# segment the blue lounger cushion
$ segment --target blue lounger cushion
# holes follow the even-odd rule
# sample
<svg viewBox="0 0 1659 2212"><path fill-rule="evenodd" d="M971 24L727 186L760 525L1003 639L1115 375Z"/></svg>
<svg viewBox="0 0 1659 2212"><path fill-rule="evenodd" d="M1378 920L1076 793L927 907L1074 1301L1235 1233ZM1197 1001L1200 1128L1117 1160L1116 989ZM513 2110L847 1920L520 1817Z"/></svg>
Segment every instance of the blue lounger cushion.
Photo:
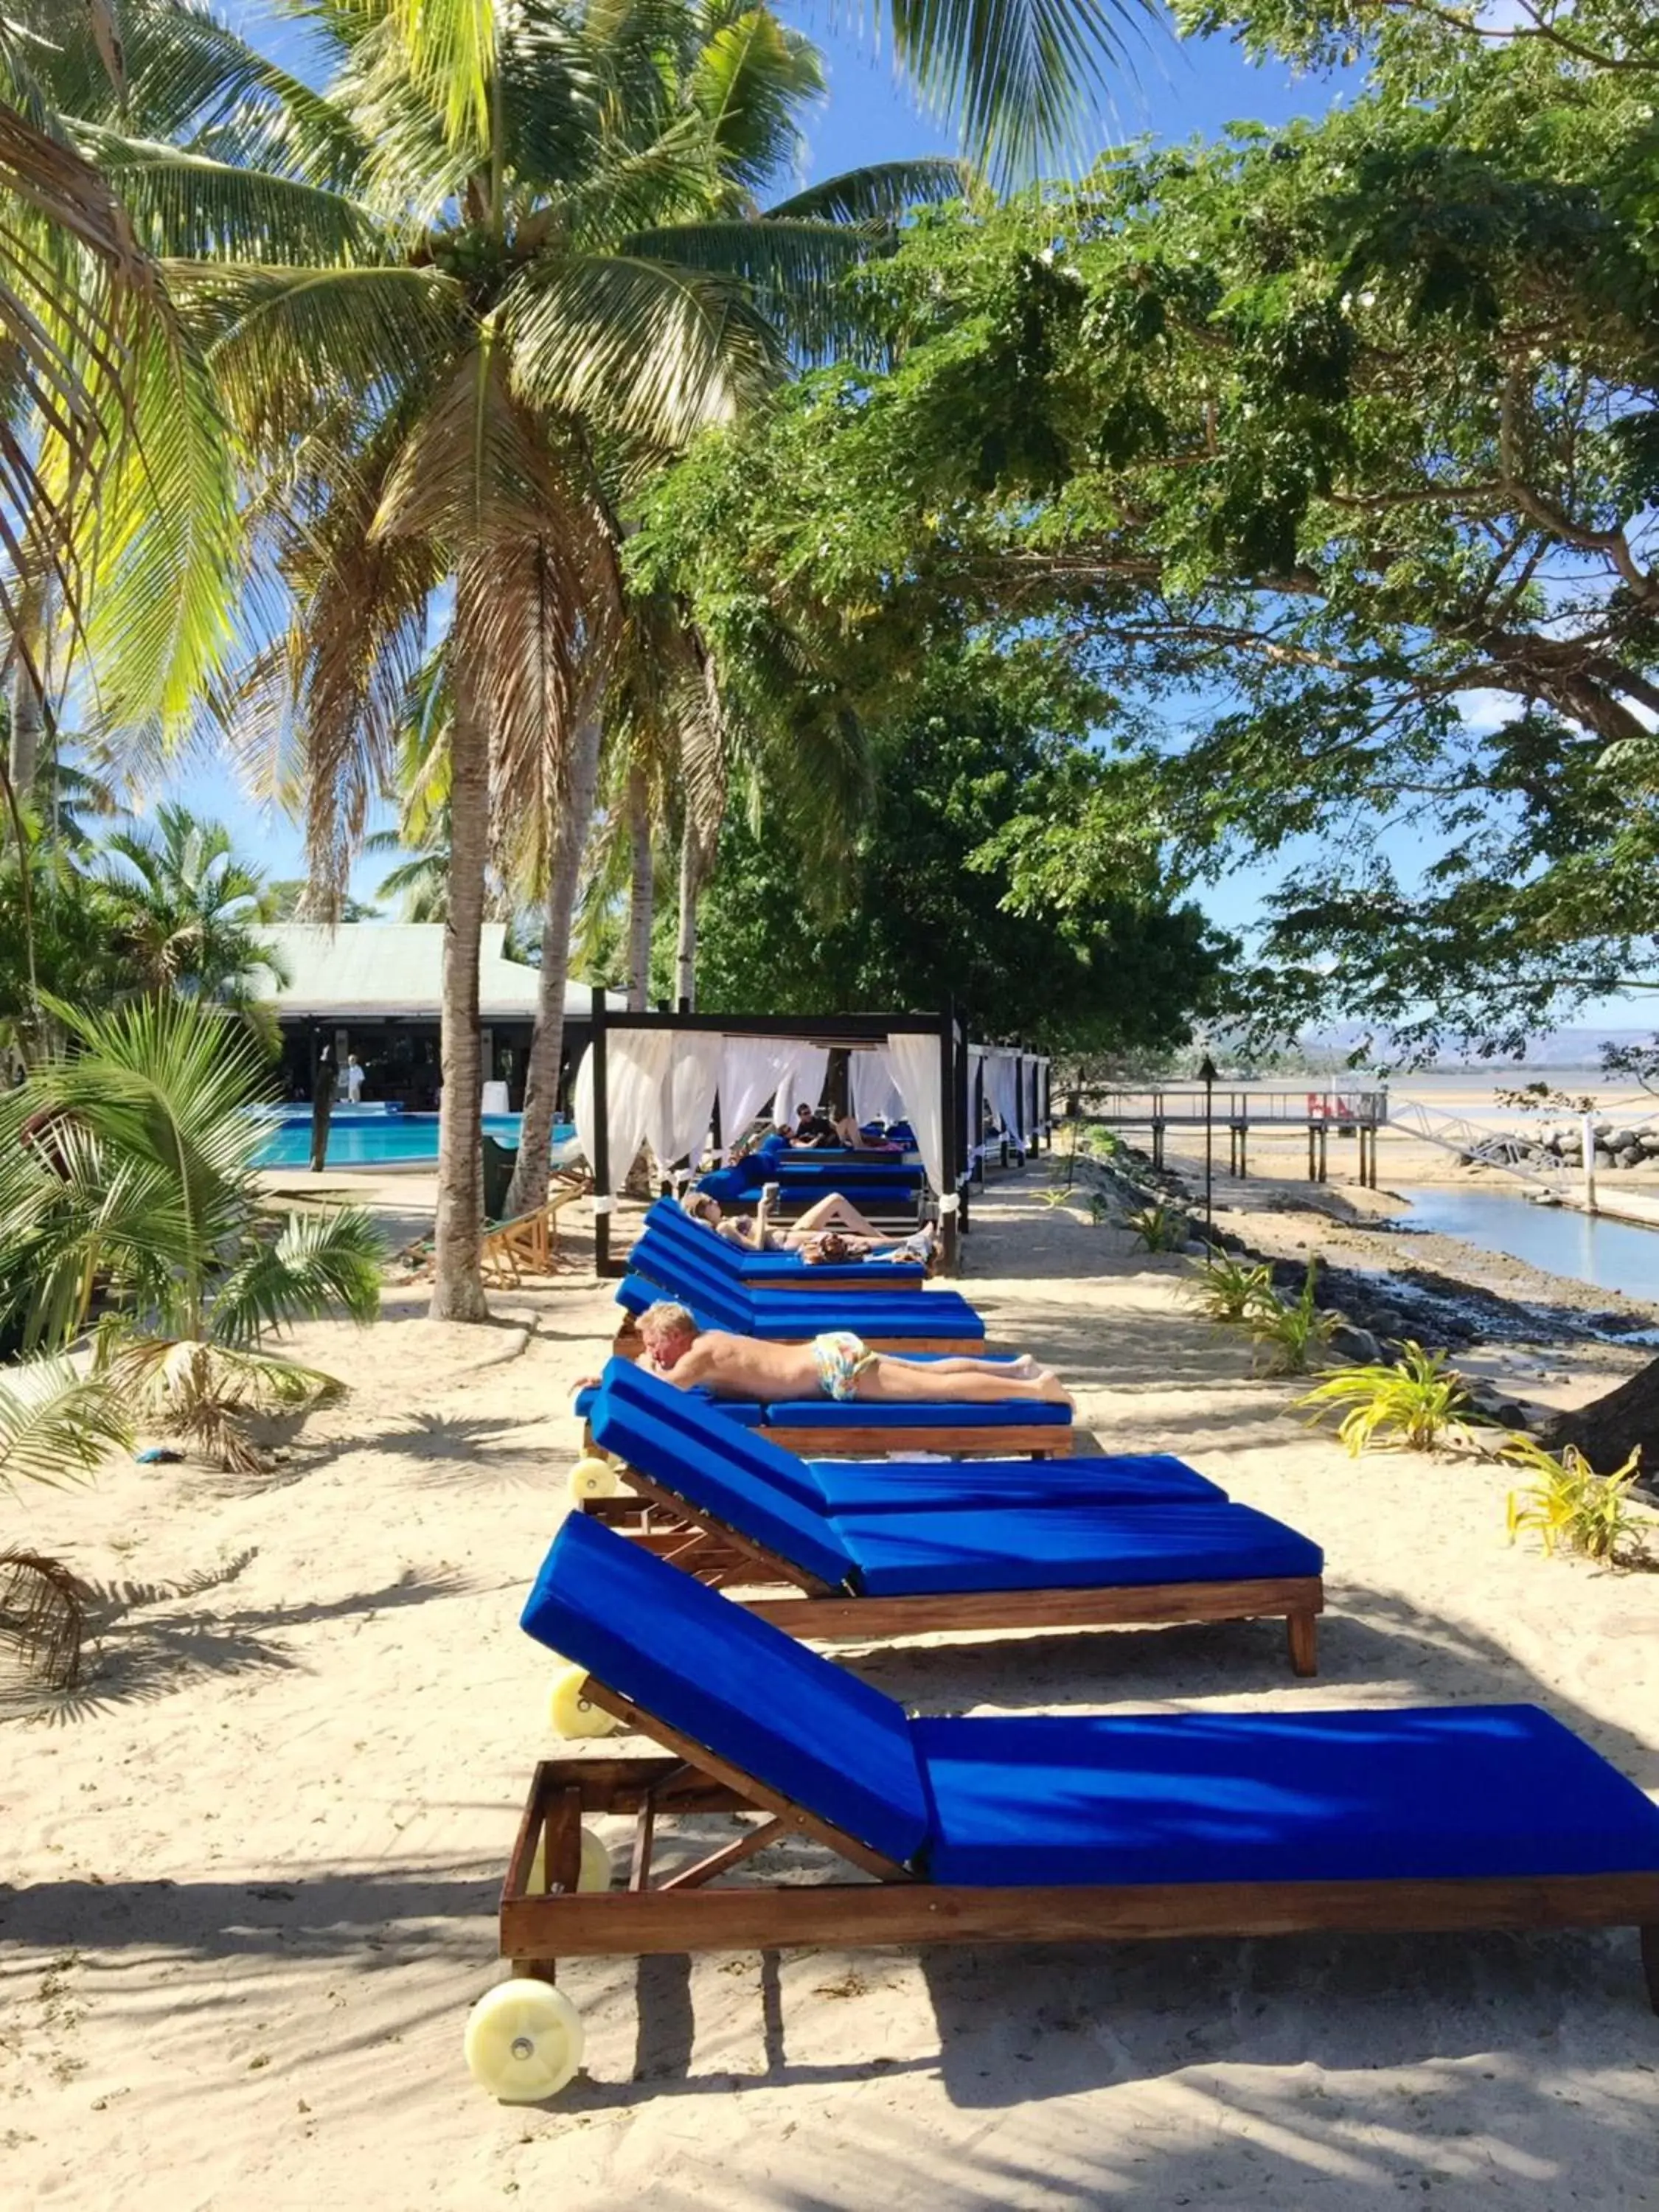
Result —
<svg viewBox="0 0 1659 2212"><path fill-rule="evenodd" d="M1310 1540L1252 1509L1226 1503L1113 1505L1054 1503L1038 1512L998 1505L832 1515L791 1493L787 1457L762 1434L716 1436L696 1432L677 1409L655 1409L623 1390L611 1390L595 1412L594 1436L652 1482L826 1583L876 1597L1034 1589L1146 1587L1152 1584L1317 1576L1323 1555Z"/></svg>
<svg viewBox="0 0 1659 2212"><path fill-rule="evenodd" d="M736 1439L718 1404L702 1391L685 1392L627 1361L613 1358L605 1371L606 1409L595 1424L599 1441L628 1456L617 1413L632 1404L656 1413L660 1421L713 1451L724 1453L799 1502L826 1514L965 1508L978 1504L1029 1508L1059 1504L1129 1504L1152 1502L1225 1502L1225 1492L1177 1459L1167 1455L1091 1457L1048 1464L1018 1460L935 1464L888 1462L810 1462L756 1433Z"/></svg>
<svg viewBox="0 0 1659 2212"><path fill-rule="evenodd" d="M764 1408L757 1402L716 1399L700 1385L678 1394L684 1398L697 1401L721 1417L745 1428L759 1428L763 1423ZM591 1424L596 1407L603 1401L602 1386L587 1385L576 1394L573 1407L578 1418Z"/></svg>
<svg viewBox="0 0 1659 2212"><path fill-rule="evenodd" d="M939 1882L984 1885L1419 1880L1607 1874L1659 1867L1659 1808L1573 1733L1535 1706L1505 1705L1443 1709L920 1720L911 1725L936 1815L927 1870Z"/></svg>
<svg viewBox="0 0 1659 2212"><path fill-rule="evenodd" d="M866 1845L939 1882L997 1887L1522 1878L1659 1871L1659 1808L1553 1718L1528 1705L1306 1712L905 1719L900 1706L807 1647L599 1524L572 1516L550 1548L522 1615L525 1629L696 1744Z"/></svg>
<svg viewBox="0 0 1659 2212"><path fill-rule="evenodd" d="M1227 1503L1225 1490L1170 1455L1085 1456L1057 1461L980 1459L938 1462L822 1460L803 1462L823 1510L835 1516L993 1506L1028 1510L1068 1504L1125 1506L1157 1503Z"/></svg>
<svg viewBox="0 0 1659 2212"><path fill-rule="evenodd" d="M675 1567L656 1560L581 1515L565 1521L524 1608L521 1624L528 1633L699 1745L767 1779L776 1791L896 1861L909 1860L926 1841L929 1814L903 1712L896 1704L777 1630L754 1620ZM758 1645L744 1632L764 1628Z"/></svg>
<svg viewBox="0 0 1659 2212"><path fill-rule="evenodd" d="M1055 1505L1031 1513L996 1508L837 1515L830 1522L855 1565L857 1587L872 1597L1035 1589L1115 1588L1316 1576L1323 1571L1322 1549L1296 1531L1248 1506L1214 1502L1193 1504Z"/></svg>
<svg viewBox="0 0 1659 2212"><path fill-rule="evenodd" d="M705 1231L696 1231L697 1243L659 1229L647 1229L634 1244L629 1256L629 1270L671 1287L718 1286L739 1297L772 1303L779 1297L846 1297L849 1281L861 1304L869 1297L911 1294L902 1289L903 1277L866 1272L866 1263L858 1262L847 1268L819 1270L787 1255L778 1255L793 1272L785 1278L753 1279L743 1273L738 1250ZM912 1279L921 1280L922 1269L912 1266ZM945 1292L933 1294L960 1298L960 1293Z"/></svg>
<svg viewBox="0 0 1659 2212"><path fill-rule="evenodd" d="M885 1431L1040 1426L1068 1427L1073 1419L1072 1407L1037 1399L969 1404L816 1400L771 1402L763 1407L765 1426L783 1428L818 1427L826 1430L878 1427Z"/></svg>
<svg viewBox="0 0 1659 2212"><path fill-rule="evenodd" d="M726 1238L714 1237L707 1228L692 1220L674 1200L659 1198L646 1213L646 1226L698 1256L713 1253L714 1264L738 1281L759 1285L793 1285L804 1278L829 1285L851 1280L860 1286L918 1283L925 1279L926 1269L920 1262L878 1259L811 1266L798 1252L750 1252Z"/></svg>
<svg viewBox="0 0 1659 2212"><path fill-rule="evenodd" d="M745 1283L679 1244L647 1235L637 1243L629 1259L630 1272L682 1295L699 1294L712 1310L729 1311L733 1316L797 1314L801 1311L918 1314L977 1322L978 1315L959 1291L944 1288L929 1289L920 1297L909 1291L877 1286L848 1293L829 1285L802 1290L769 1290Z"/></svg>
<svg viewBox="0 0 1659 2212"><path fill-rule="evenodd" d="M785 1294L757 1306L744 1294L681 1276L672 1285L651 1281L640 1275L629 1275L617 1285L616 1302L636 1316L665 1299L687 1304L701 1326L776 1342L797 1342L826 1332L850 1331L867 1339L944 1338L975 1345L984 1340L984 1322L966 1304L948 1292L897 1293L890 1300L854 1293L840 1301Z"/></svg>

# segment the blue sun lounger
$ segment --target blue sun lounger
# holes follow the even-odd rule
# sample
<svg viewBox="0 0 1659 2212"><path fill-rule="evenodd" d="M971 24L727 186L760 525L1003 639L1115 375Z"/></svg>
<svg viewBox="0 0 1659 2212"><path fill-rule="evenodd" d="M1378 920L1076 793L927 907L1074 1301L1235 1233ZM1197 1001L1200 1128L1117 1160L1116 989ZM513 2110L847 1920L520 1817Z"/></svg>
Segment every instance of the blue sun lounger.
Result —
<svg viewBox="0 0 1659 2212"><path fill-rule="evenodd" d="M720 1455L809 1509L830 1515L993 1506L1024 1510L1059 1504L1123 1506L1142 1504L1227 1503L1222 1487L1171 1455L1085 1455L1055 1462L1015 1459L937 1462L808 1459L780 1446L763 1428L726 1419L722 1407L700 1390L682 1390L633 1363L614 1358L607 1365L600 1389L585 1395L591 1442L626 1469L629 1465L626 1415L629 1407L654 1415L663 1428L683 1436L692 1447ZM623 1509L583 1497L583 1504L603 1517L616 1517Z"/></svg>
<svg viewBox="0 0 1659 2212"><path fill-rule="evenodd" d="M786 1459L754 1431L700 1429L634 1392L606 1391L592 1417L596 1439L628 1465L641 1500L596 1498L583 1510L715 1587L750 1589L744 1603L799 1637L867 1638L950 1631L1284 1619L1294 1670L1315 1673L1316 1619L1323 1606L1322 1551L1306 1537L1254 1509L1199 1494L1118 1504L1055 1498L1040 1510L994 1504L831 1510L812 1498Z"/></svg>
<svg viewBox="0 0 1659 2212"><path fill-rule="evenodd" d="M762 1428L775 1443L805 1456L872 1457L892 1451L924 1451L955 1456L1056 1460L1071 1455L1074 1432L1072 1407L1036 1401L980 1403L888 1404L860 1401L840 1402L820 1397L767 1403L720 1398L701 1389L692 1394L715 1408L720 1419L748 1428ZM578 1417L589 1425L599 1393L590 1386L577 1394L574 1403Z"/></svg>
<svg viewBox="0 0 1659 2212"><path fill-rule="evenodd" d="M1650 2000L1659 2011L1659 1807L1550 1715L1527 1705L1283 1712L912 1718L877 1690L595 1524L573 1516L553 1543L522 1614L526 1632L588 1671L587 1695L662 1752L551 1760L538 1766L501 1893L498 1940L520 1978L489 1992L468 2023L468 2057L476 2079L500 2098L535 2100L562 2087L581 2060L581 2019L552 1978L559 1959L823 1945L1252 1937L1279 1934L1637 1927ZM612 1886L607 1848L581 1824L585 1814L632 1816L635 1840L625 1887ZM715 1840L679 1829L680 1815L749 1814L753 1824ZM841 1863L823 1879L799 1879L804 1843ZM781 1879L765 1875L763 1853L790 1842Z"/></svg>
<svg viewBox="0 0 1659 2212"><path fill-rule="evenodd" d="M630 1273L619 1285L615 1297L628 1316L615 1349L627 1355L635 1340L631 1322L651 1306L667 1298L685 1304L702 1328L723 1330L773 1343L802 1343L824 1332L854 1331L872 1349L981 1354L985 1347L985 1324L965 1299L949 1291L817 1297L801 1294L769 1295L720 1281L693 1266L680 1264L663 1271L674 1276L672 1282Z"/></svg>
<svg viewBox="0 0 1659 2212"><path fill-rule="evenodd" d="M789 1259L793 1262L787 1275L745 1276L738 1247L691 1224L695 1241L648 1225L632 1246L628 1261L629 1272L674 1289L682 1284L710 1285L754 1303L757 1310L783 1311L803 1298L840 1303L857 1301L860 1310L872 1303L904 1297L914 1306L926 1279L924 1267L915 1262L906 1274L886 1279L878 1271L882 1263L870 1262L867 1279L860 1281L860 1264L836 1271L810 1266L792 1255L761 1255ZM961 1293L947 1289L931 1295L960 1301Z"/></svg>
<svg viewBox="0 0 1659 2212"><path fill-rule="evenodd" d="M730 1239L718 1237L690 1217L675 1200L656 1200L645 1215L645 1230L701 1257L711 1248L722 1276L753 1289L824 1291L919 1289L927 1279L927 1268L919 1261L877 1258L811 1265L796 1252L750 1252ZM635 1272L653 1273L651 1267L641 1267Z"/></svg>

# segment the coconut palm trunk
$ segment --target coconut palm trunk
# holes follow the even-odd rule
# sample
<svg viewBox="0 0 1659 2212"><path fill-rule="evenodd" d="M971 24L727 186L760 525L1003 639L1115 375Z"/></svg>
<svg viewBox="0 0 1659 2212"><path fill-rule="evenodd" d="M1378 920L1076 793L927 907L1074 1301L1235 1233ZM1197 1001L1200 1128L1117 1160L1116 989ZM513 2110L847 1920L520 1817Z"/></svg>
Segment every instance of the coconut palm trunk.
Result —
<svg viewBox="0 0 1659 2212"><path fill-rule="evenodd" d="M473 1322L489 1316L481 1279L482 1195L479 963L489 830L488 722L474 672L465 653L456 655L452 739L451 859L442 975L441 1079L434 1281L429 1312L432 1318Z"/></svg>
<svg viewBox="0 0 1659 2212"><path fill-rule="evenodd" d="M696 1008L696 969L697 945L697 908L704 872L702 851L692 825L688 823L683 834L680 855L678 922L675 966L676 1004L687 1011Z"/></svg>
<svg viewBox="0 0 1659 2212"><path fill-rule="evenodd" d="M648 782L644 769L635 767L629 775L628 791L629 823L631 849L627 1001L629 1011L644 1012L648 1005L650 957L654 920L654 857Z"/></svg>
<svg viewBox="0 0 1659 2212"><path fill-rule="evenodd" d="M568 804L550 854L542 940L538 1011L529 1057L518 1161L507 1202L510 1216L532 1212L546 1202L550 1173L550 1152L562 1057L565 989L568 979L572 923L582 860L595 803L602 732L598 714L587 714L578 724L570 766Z"/></svg>

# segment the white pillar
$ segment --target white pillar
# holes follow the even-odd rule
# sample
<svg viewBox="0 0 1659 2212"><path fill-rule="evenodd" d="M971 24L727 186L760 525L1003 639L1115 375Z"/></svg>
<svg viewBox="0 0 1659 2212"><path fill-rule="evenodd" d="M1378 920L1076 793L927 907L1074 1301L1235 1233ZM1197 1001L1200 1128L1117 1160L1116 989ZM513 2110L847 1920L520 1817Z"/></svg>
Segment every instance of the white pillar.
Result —
<svg viewBox="0 0 1659 2212"><path fill-rule="evenodd" d="M1583 1200L1584 1210L1591 1215L1597 1212L1595 1181L1595 1138L1592 1115L1585 1114L1582 1119L1583 1158L1582 1162Z"/></svg>

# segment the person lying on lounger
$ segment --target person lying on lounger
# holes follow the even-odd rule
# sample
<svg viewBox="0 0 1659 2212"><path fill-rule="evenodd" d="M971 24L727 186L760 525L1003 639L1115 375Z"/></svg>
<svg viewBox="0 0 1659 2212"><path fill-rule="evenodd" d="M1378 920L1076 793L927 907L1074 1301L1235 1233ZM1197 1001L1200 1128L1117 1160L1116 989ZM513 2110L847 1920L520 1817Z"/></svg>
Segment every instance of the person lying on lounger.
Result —
<svg viewBox="0 0 1659 2212"><path fill-rule="evenodd" d="M1073 1402L1055 1376L1026 1355L1011 1363L957 1356L919 1361L872 1351L851 1331L830 1331L802 1346L774 1344L723 1331L700 1329L690 1310L675 1302L660 1301L647 1308L637 1322L648 1370L681 1388L705 1387L715 1395L766 1403L825 1397L839 1401L981 1403L1039 1400L1068 1406Z"/></svg>
<svg viewBox="0 0 1659 2212"><path fill-rule="evenodd" d="M769 1229L759 1217L726 1217L719 1201L708 1194L694 1193L684 1199L684 1208L690 1217L723 1238L750 1251L797 1252L810 1263L844 1263L849 1260L881 1257L930 1263L935 1232L932 1223L902 1240L883 1235L852 1203L838 1194L828 1194L784 1229Z"/></svg>

